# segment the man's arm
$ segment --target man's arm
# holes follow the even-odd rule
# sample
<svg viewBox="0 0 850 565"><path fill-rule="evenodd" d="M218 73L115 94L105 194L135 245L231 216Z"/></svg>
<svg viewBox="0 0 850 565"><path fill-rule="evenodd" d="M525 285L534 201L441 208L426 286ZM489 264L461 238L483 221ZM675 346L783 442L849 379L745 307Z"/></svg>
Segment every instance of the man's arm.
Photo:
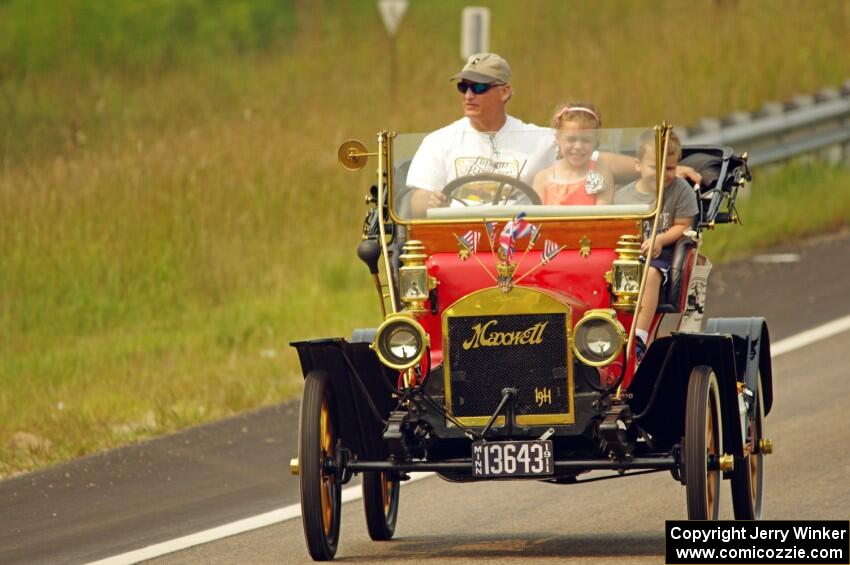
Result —
<svg viewBox="0 0 850 565"><path fill-rule="evenodd" d="M599 162L608 167L614 176L616 182L621 183L628 182L637 178L638 174L635 165L635 159L629 156L615 153L604 152L600 152ZM690 180L695 183L701 182L701 175L692 167L680 165L676 167L676 176L680 178L685 178Z"/></svg>
<svg viewBox="0 0 850 565"><path fill-rule="evenodd" d="M615 153L605 152L600 152L599 157L599 163L608 169L614 177L615 181L621 183L627 182L635 179L638 175L635 165L635 159L629 156Z"/></svg>
<svg viewBox="0 0 850 565"><path fill-rule="evenodd" d="M427 209L437 207L447 206L448 202L447 197L440 191L434 191L418 188L413 188L410 201L412 214L414 218L421 218L425 217Z"/></svg>

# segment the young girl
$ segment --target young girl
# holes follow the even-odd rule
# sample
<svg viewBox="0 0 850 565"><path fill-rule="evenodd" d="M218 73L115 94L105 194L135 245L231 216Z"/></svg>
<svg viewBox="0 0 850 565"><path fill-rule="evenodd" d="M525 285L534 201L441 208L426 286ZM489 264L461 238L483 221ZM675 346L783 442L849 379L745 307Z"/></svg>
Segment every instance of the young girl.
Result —
<svg viewBox="0 0 850 565"><path fill-rule="evenodd" d="M601 124L599 113L591 103L576 102L560 106L553 117L553 128L555 132L555 139L559 149L559 158L552 166L537 173L532 185L544 204L565 205L583 205L608 204L612 202L614 185L612 173L598 163L599 153L597 149Z"/></svg>

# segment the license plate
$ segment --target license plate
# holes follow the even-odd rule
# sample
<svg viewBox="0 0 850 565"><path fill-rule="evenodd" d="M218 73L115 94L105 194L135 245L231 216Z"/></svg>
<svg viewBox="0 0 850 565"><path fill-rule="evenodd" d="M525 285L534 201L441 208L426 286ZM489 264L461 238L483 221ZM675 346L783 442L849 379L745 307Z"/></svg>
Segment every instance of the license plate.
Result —
<svg viewBox="0 0 850 565"><path fill-rule="evenodd" d="M479 441L472 444L473 475L485 477L552 475L554 468L552 458L553 451L551 440L487 442Z"/></svg>

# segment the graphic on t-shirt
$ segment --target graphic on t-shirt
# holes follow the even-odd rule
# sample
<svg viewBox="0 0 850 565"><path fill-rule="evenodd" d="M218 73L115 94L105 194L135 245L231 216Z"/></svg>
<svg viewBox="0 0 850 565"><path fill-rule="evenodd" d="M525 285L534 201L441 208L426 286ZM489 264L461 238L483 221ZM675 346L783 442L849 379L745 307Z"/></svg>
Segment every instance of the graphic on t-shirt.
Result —
<svg viewBox="0 0 850 565"><path fill-rule="evenodd" d="M671 220L669 212L661 212L660 215L658 225L658 229L657 233L659 234L663 233L668 230L671 226ZM644 239L649 239L651 234L652 226L652 221L644 221L643 227Z"/></svg>
<svg viewBox="0 0 850 565"><path fill-rule="evenodd" d="M474 157L460 157L455 160L456 175L459 177L492 173L514 177L518 177L520 170L520 164L518 160L508 160L500 161L480 156Z"/></svg>

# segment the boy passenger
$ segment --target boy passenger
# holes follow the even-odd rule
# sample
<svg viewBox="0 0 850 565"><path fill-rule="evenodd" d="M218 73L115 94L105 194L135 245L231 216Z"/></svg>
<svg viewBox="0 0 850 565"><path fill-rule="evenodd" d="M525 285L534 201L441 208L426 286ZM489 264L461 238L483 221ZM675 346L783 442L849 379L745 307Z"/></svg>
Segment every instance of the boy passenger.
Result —
<svg viewBox="0 0 850 565"><path fill-rule="evenodd" d="M686 229L690 228L698 211L696 194L686 181L676 177L676 170L681 154L681 141L671 130L667 150L666 167L663 172L664 196L662 210L657 211L660 215L654 248L649 249L651 225L644 224L644 239L641 248L649 260L649 271L646 285L641 301L636 327L635 354L638 364L642 359L647 347L648 333L657 308L661 286L666 283L676 242L682 238ZM640 137L636 152L635 167L641 177L614 193L614 204L629 204L644 203L652 207L656 200L655 131L647 130Z"/></svg>

